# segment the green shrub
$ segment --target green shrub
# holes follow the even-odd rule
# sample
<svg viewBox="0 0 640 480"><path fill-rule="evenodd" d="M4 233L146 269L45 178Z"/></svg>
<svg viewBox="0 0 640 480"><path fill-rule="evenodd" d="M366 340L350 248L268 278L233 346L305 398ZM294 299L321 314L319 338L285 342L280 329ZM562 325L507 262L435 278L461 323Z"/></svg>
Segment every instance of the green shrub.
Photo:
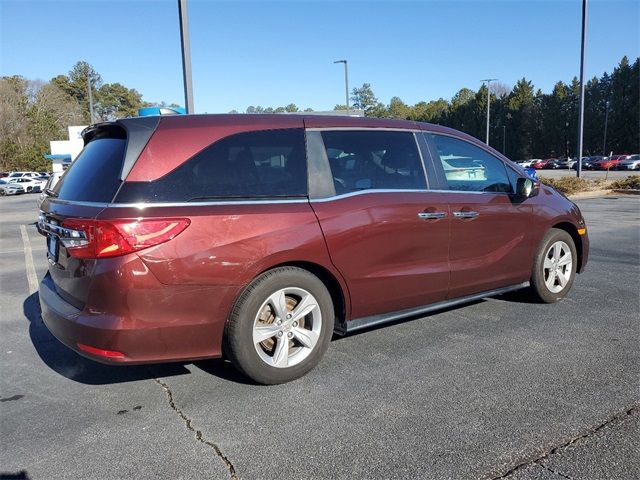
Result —
<svg viewBox="0 0 640 480"><path fill-rule="evenodd" d="M616 189L625 189L640 190L640 175L631 175L625 179L616 181L611 184L611 188Z"/></svg>

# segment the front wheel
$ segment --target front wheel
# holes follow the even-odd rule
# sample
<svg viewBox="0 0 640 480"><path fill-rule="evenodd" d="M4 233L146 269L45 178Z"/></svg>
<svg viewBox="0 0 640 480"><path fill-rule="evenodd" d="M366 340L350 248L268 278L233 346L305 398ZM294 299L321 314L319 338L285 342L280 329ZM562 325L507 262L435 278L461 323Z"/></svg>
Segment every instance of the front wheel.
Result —
<svg viewBox="0 0 640 480"><path fill-rule="evenodd" d="M577 252L573 239L570 234L563 230L552 228L544 237L535 258L531 278L531 291L537 300L547 303L554 303L566 296L573 283L577 266Z"/></svg>
<svg viewBox="0 0 640 480"><path fill-rule="evenodd" d="M279 384L299 378L317 365L328 346L334 328L334 311L331 296L323 283L308 271L295 267L278 267L259 276L242 292L233 309L225 330L225 352L236 368L255 381L262 384Z"/></svg>

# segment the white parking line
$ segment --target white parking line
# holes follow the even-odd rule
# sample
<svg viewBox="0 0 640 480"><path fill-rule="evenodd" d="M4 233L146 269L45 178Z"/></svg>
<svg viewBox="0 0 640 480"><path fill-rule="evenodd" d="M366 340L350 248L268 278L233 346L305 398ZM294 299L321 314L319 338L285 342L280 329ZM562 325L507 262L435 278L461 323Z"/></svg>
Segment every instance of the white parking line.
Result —
<svg viewBox="0 0 640 480"><path fill-rule="evenodd" d="M23 242L24 248L25 264L27 277L29 288L29 293L30 295L38 291L38 283L33 258L31 245L25 225L20 225L21 234Z"/></svg>

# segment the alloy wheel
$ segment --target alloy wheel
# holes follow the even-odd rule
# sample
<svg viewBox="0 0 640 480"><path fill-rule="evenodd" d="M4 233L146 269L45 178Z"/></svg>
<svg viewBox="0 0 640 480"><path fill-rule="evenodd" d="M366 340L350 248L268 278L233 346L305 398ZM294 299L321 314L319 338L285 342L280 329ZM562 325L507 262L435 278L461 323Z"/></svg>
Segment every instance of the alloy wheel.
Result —
<svg viewBox="0 0 640 480"><path fill-rule="evenodd" d="M253 323L253 343L256 351L263 362L270 366L278 368L287 368L298 364L310 355L318 343L322 326L322 317L319 303L313 295L304 289L293 287L288 287L276 291L265 300L259 309Z"/></svg>
<svg viewBox="0 0 640 480"><path fill-rule="evenodd" d="M568 245L563 241L556 241L549 248L545 256L543 266L543 276L545 284L549 291L553 293L558 293L563 290L568 283L572 274L572 264L573 260L571 251Z"/></svg>

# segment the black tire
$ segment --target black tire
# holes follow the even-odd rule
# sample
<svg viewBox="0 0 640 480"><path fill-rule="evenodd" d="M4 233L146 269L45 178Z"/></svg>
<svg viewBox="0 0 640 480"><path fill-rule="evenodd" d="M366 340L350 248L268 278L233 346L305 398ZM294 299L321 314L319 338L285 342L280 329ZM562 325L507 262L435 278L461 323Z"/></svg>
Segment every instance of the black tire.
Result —
<svg viewBox="0 0 640 480"><path fill-rule="evenodd" d="M0 189L0 196L5 196L6 194L5 190L4 189Z"/></svg>
<svg viewBox="0 0 640 480"><path fill-rule="evenodd" d="M532 270L530 292L535 300L546 303L554 303L564 298L571 288L575 278L578 258L576 248L573 239L570 234L561 229L551 228L544 237L536 254ZM553 255L550 250L555 243L563 242L568 248L571 253L571 266L557 267L564 277L568 273L571 274L563 287L558 277L556 277L552 269L545 269L545 259L553 260L548 255ZM548 286L546 280L551 281L553 290ZM552 275L555 280L549 277Z"/></svg>
<svg viewBox="0 0 640 480"><path fill-rule="evenodd" d="M301 377L317 365L328 347L334 328L334 309L331 296L322 281L306 270L295 267L286 266L275 268L260 275L247 286L236 301L225 329L225 340L224 345L225 353L234 366L243 374L261 384L269 385L284 383ZM320 329L317 333L317 340L313 347L304 352L305 357L293 366L277 367L267 363L264 357L269 355L269 351L263 347L264 342L254 344L253 337L254 329L259 313L266 309L271 312L273 320L259 325L274 326L278 317L268 302L270 296L286 289L302 289L311 295L319 308L319 318L317 310L302 317L304 321L311 322L306 326L310 326L317 321ZM293 347L299 353L305 349L295 336L290 341L286 336L291 330L287 330L286 335L282 337L287 343L287 352ZM276 347L281 340L275 336L264 341L270 342L273 347L273 358L275 364ZM288 309L290 301L295 302L294 296L286 295ZM281 328L292 328L290 323ZM294 308L286 312L294 312ZM286 358L292 358L288 353Z"/></svg>

